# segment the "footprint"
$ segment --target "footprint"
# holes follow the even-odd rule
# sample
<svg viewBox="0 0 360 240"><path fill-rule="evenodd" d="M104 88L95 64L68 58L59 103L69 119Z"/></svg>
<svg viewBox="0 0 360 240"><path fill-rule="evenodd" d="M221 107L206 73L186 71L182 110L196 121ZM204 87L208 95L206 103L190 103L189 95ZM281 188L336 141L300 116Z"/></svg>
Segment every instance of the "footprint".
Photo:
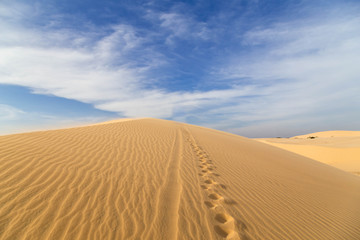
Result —
<svg viewBox="0 0 360 240"><path fill-rule="evenodd" d="M210 179L208 179L204 181L206 184L213 184L216 182Z"/></svg>
<svg viewBox="0 0 360 240"><path fill-rule="evenodd" d="M203 173L207 173L209 171L207 170L202 170Z"/></svg>
<svg viewBox="0 0 360 240"><path fill-rule="evenodd" d="M233 230L225 228L222 226L217 225L217 226L214 227L216 233L217 233L222 237L228 239L240 239L238 233Z"/></svg>
<svg viewBox="0 0 360 240"><path fill-rule="evenodd" d="M214 228L216 232L217 233L224 238L227 238L229 234L229 232L221 228L221 226L216 225Z"/></svg>
<svg viewBox="0 0 360 240"><path fill-rule="evenodd" d="M226 190L228 188L223 184L219 184L220 187Z"/></svg>
<svg viewBox="0 0 360 240"><path fill-rule="evenodd" d="M235 221L234 220L231 216L225 213L218 213L217 215L216 213L215 220L216 220L221 223L223 224L229 222L233 221L231 222Z"/></svg>
<svg viewBox="0 0 360 240"><path fill-rule="evenodd" d="M202 188L206 190L210 188L209 187L205 185L201 185L201 189Z"/></svg>
<svg viewBox="0 0 360 240"><path fill-rule="evenodd" d="M216 232L223 237L228 239L234 237L239 235L234 231L235 229L235 223L234 218L229 215L225 213L218 213L217 215L216 213L215 219L219 224L214 227Z"/></svg>
<svg viewBox="0 0 360 240"><path fill-rule="evenodd" d="M206 201L204 202L206 206L212 209L212 208L216 208L217 204L215 204L209 201Z"/></svg>
<svg viewBox="0 0 360 240"><path fill-rule="evenodd" d="M214 200L220 200L224 198L220 195L216 193L211 193L213 194L208 195L208 197Z"/></svg>

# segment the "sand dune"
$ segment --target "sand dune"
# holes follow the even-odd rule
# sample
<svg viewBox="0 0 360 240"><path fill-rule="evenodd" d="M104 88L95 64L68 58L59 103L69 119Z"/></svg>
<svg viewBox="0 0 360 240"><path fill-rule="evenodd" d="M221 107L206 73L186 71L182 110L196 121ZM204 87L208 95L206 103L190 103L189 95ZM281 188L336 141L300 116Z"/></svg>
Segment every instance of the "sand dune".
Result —
<svg viewBox="0 0 360 240"><path fill-rule="evenodd" d="M321 132L317 132L303 135L296 136L292 138L307 138L311 136L314 136L322 138L335 137L360 137L360 131L325 131Z"/></svg>
<svg viewBox="0 0 360 240"><path fill-rule="evenodd" d="M258 141L272 145L304 156L330 165L335 167L355 174L360 175L360 131L327 131L325 132L319 132L287 138L277 138L257 139Z"/></svg>
<svg viewBox="0 0 360 240"><path fill-rule="evenodd" d="M356 176L318 162L253 140L214 130L169 121L152 119L142 119L67 129L0 136L0 239L207 239L360 239L360 178Z"/></svg>

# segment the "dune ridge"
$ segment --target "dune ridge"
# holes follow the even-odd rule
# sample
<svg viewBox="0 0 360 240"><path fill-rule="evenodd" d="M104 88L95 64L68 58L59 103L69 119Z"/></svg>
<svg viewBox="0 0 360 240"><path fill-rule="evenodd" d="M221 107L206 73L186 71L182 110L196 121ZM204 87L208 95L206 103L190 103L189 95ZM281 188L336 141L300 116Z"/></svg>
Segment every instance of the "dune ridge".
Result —
<svg viewBox="0 0 360 240"><path fill-rule="evenodd" d="M324 132L319 132L287 138L273 138L255 139L258 141L307 157L327 164L343 170L360 176L360 131L326 131Z"/></svg>
<svg viewBox="0 0 360 240"><path fill-rule="evenodd" d="M307 138L311 136L315 136L323 138L332 137L359 137L360 135L360 131L350 131L340 130L337 130L333 131L325 131L312 133L301 135L295 136L291 138Z"/></svg>
<svg viewBox="0 0 360 240"><path fill-rule="evenodd" d="M0 136L0 239L360 239L360 178L313 160L246 138L210 129L169 121L153 119L138 119L76 128Z"/></svg>

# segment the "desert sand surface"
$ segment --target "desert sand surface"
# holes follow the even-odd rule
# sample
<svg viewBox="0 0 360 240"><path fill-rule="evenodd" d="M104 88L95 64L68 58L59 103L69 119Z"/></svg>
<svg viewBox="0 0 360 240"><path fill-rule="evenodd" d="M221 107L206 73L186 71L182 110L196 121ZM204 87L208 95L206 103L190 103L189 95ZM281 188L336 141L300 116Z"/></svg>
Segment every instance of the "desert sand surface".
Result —
<svg viewBox="0 0 360 240"><path fill-rule="evenodd" d="M0 136L0 239L204 239L348 239L360 239L360 181L359 177L311 159L253 140L231 134L205 128L170 121L153 119L139 119L76 128Z"/></svg>
<svg viewBox="0 0 360 240"><path fill-rule="evenodd" d="M258 141L272 145L304 156L330 165L332 166L357 175L360 175L360 131L326 131L324 132L319 132L287 138L271 138L257 139Z"/></svg>

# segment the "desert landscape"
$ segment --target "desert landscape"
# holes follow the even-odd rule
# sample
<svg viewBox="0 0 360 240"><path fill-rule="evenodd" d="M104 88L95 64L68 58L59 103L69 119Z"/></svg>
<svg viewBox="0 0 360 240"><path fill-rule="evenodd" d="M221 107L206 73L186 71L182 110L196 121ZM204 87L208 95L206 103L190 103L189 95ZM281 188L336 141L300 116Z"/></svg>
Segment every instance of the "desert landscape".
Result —
<svg viewBox="0 0 360 240"><path fill-rule="evenodd" d="M231 0L195 1L173 0L130 1L118 0L92 1L0 0L0 240L273 240L360 240L360 67L360 1L345 0L319 1L286 1Z"/></svg>
<svg viewBox="0 0 360 240"><path fill-rule="evenodd" d="M232 134L197 126L171 121L148 118L113 121L89 126L0 136L0 239L198 239L348 239L360 239L360 177L350 173L358 171L357 165L359 134L350 132L316 133L317 138L308 140L307 135L289 139L260 140L266 143ZM334 153L341 155L345 159L338 159ZM323 157L323 147L329 154Z"/></svg>

